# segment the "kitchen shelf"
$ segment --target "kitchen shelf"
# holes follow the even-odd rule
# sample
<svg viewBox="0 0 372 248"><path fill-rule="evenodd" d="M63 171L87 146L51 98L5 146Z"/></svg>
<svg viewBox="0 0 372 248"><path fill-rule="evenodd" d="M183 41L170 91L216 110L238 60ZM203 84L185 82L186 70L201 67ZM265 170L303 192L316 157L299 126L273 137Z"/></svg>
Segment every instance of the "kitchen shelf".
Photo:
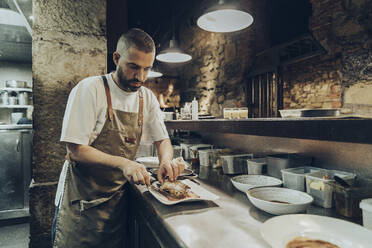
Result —
<svg viewBox="0 0 372 248"><path fill-rule="evenodd" d="M11 91L26 92L32 92L32 89L30 88L12 88L8 87L6 88L0 88L0 91Z"/></svg>
<svg viewBox="0 0 372 248"><path fill-rule="evenodd" d="M318 118L311 117L307 118L254 118L242 120L213 119L207 120L174 120L164 121L168 129L176 129L214 133L228 133L252 135L263 136L292 138L335 141L342 142L363 143L372 144L372 134L371 130L372 124L372 119L366 118Z"/></svg>
<svg viewBox="0 0 372 248"><path fill-rule="evenodd" d="M32 106L33 105L0 105L0 108L12 108L10 109L17 108L28 108Z"/></svg>

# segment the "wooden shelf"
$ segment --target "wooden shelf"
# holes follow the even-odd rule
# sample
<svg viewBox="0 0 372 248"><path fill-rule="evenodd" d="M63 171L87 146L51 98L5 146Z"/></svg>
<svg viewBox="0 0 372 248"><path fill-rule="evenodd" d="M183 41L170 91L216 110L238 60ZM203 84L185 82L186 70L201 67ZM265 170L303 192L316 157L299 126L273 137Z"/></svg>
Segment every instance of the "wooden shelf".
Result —
<svg viewBox="0 0 372 248"><path fill-rule="evenodd" d="M178 129L214 133L228 133L252 135L278 137L306 139L359 143L365 143L372 144L372 119L364 118L277 118L251 118L253 119L239 120L213 119L209 120L178 120L164 121L168 129Z"/></svg>
<svg viewBox="0 0 372 248"><path fill-rule="evenodd" d="M0 88L0 91L10 91L25 92L32 92L32 89L30 88L12 88L8 87L6 88Z"/></svg>

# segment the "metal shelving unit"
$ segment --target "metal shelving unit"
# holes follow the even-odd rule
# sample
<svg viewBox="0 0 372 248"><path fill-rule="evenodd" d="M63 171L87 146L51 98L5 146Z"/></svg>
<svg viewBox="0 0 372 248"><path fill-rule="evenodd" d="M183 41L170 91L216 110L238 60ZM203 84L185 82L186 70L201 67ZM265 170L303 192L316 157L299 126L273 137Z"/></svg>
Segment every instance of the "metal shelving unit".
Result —
<svg viewBox="0 0 372 248"><path fill-rule="evenodd" d="M30 88L13 88L7 87L5 88L0 88L0 91L6 91L10 92L8 91L24 92L32 92L32 89Z"/></svg>

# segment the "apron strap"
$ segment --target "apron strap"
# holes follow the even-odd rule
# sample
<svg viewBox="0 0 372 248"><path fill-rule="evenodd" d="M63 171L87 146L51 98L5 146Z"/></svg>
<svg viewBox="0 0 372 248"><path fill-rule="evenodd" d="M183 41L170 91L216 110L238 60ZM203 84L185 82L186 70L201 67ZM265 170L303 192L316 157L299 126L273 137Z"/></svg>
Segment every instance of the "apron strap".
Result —
<svg viewBox="0 0 372 248"><path fill-rule="evenodd" d="M112 105L110 92L107 79L105 75L103 75L101 76L104 84L105 90L107 101L109 117L109 120L112 121L113 119L113 110Z"/></svg>
<svg viewBox="0 0 372 248"><path fill-rule="evenodd" d="M138 125L141 126L142 126L143 122L143 94L141 88L139 91L139 105L138 120Z"/></svg>

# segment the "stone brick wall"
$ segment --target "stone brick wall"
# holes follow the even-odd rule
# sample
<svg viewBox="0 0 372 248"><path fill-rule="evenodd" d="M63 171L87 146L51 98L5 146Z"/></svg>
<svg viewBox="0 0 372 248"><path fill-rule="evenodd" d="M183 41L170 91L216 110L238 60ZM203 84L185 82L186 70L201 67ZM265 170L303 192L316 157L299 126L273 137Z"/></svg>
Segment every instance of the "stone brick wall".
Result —
<svg viewBox="0 0 372 248"><path fill-rule="evenodd" d="M372 72L372 53L370 52L372 47L372 15L370 11L372 7L372 2L368 0L349 1L333 0L310 0L313 10L313 14L310 20L310 29L315 38L318 40L327 51L326 55L320 56L291 67L284 68L285 85L284 92L284 108L299 108L308 107L312 108L343 107L351 109L354 113L372 116Z"/></svg>
<svg viewBox="0 0 372 248"><path fill-rule="evenodd" d="M266 1L237 1L241 8L248 10L254 17L254 22L252 26L244 30L225 34L208 32L201 29L194 22L182 23L180 34L181 47L186 51L193 56L193 60L182 68L182 73L180 73L181 101L191 101L194 96L199 100L199 110L201 114L210 114L220 118L224 107L232 107L245 105L246 99L244 87L245 81L244 77L248 70L252 65L255 52L267 47L268 42L267 35L264 30L265 24L264 8ZM202 9L208 6L212 7L217 1L202 1L198 7ZM195 13L199 10L195 8Z"/></svg>
<svg viewBox="0 0 372 248"><path fill-rule="evenodd" d="M332 60L320 61L316 58L284 68L283 73L283 79L284 83L283 88L283 106L285 109L314 108L339 108L342 104L341 93L342 87L339 68L340 66L338 60Z"/></svg>
<svg viewBox="0 0 372 248"><path fill-rule="evenodd" d="M85 0L80 1L66 0L62 1L54 0L49 1L41 0L33 0L33 11L34 19L32 49L33 59L32 69L33 77L34 105L34 129L33 174L34 182L30 191L30 210L31 214L30 247L50 247L50 229L54 211L54 197L59 174L64 160L65 148L59 141L63 116L69 92L80 80L88 76L97 75L105 73L107 52L106 43L106 0L95 0L91 1Z"/></svg>

